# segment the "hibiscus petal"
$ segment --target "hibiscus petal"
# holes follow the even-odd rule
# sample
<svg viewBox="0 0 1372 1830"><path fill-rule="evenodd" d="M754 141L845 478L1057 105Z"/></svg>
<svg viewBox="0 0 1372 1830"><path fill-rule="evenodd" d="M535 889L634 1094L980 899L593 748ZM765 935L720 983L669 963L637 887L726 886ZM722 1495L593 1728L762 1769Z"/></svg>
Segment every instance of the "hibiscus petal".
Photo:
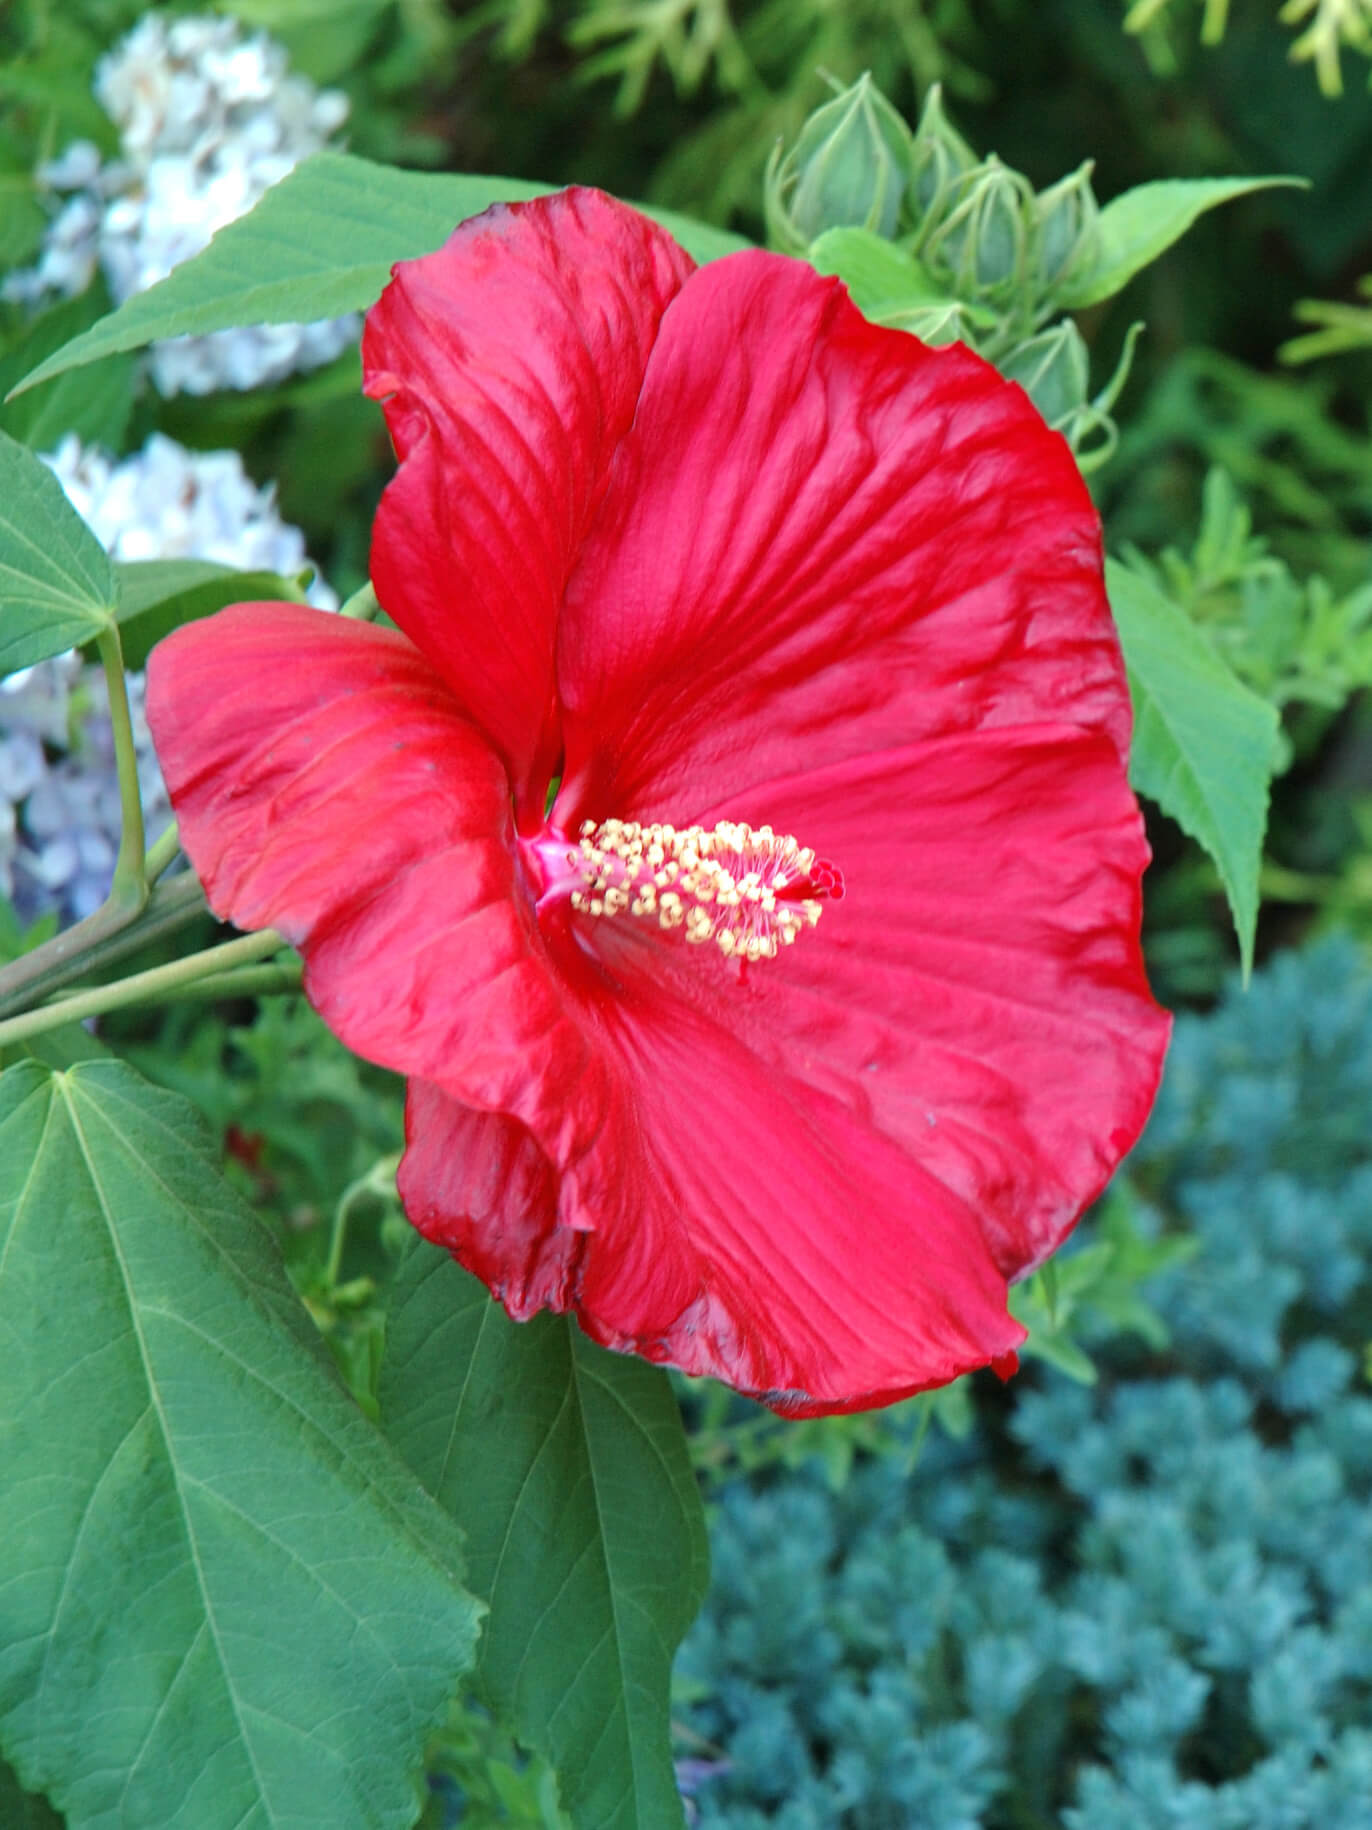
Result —
<svg viewBox="0 0 1372 1830"><path fill-rule="evenodd" d="M605 1041L623 1071L624 1115L561 1184L561 1224L555 1222L538 1152L524 1133L416 1088L400 1184L407 1210L427 1235L448 1247L519 1315L541 1302L574 1311L589 1335L607 1345L721 1379L792 1415L818 1414L887 1402L1010 1354L1025 1332L1005 1311L1005 1290L969 1210L910 1159L824 1094L773 1072L717 1023L683 1007L650 971L633 987L630 1017L610 1011ZM573 1231L591 1183L594 1231ZM537 1203L522 1199L530 1176L536 1179Z"/></svg>
<svg viewBox="0 0 1372 1830"><path fill-rule="evenodd" d="M216 912L246 928L276 926L297 945L343 907L368 899L432 847L486 837L492 849L509 829L507 782L489 744L462 718L444 685L409 641L390 631L297 604L240 604L174 632L151 654L148 683L149 720L184 844Z"/></svg>
<svg viewBox="0 0 1372 1830"><path fill-rule="evenodd" d="M624 1025L618 1044L633 1068L640 1173L627 1182L623 1212L609 1212L602 1197L600 1229L588 1243L577 1308L584 1327L598 1339L698 1373L713 1375L793 1416L868 1408L943 1383L1014 1350L1025 1334L1006 1310L1005 1289L972 1212L919 1164L827 1094L770 1065L734 1033L666 996L656 978L636 987L632 1027ZM696 1298L671 1318L654 1316L642 1301L660 1261L681 1253L688 1248L700 1283ZM579 1177L573 1173L564 1192L564 1209L573 1211Z"/></svg>
<svg viewBox="0 0 1372 1830"><path fill-rule="evenodd" d="M484 736L462 716L446 686L404 636L297 605L240 605L176 632L153 651L147 711L186 849L216 913L246 928L275 926L305 954L305 992L337 1035L358 1053L397 1071L440 1080L470 1104L509 1109L535 1105L564 1152L598 1130L597 1087L580 1029L568 1019L518 873L506 772ZM554 1091L564 1083L581 1087L583 1099L570 1105Z"/></svg>
<svg viewBox="0 0 1372 1830"><path fill-rule="evenodd" d="M368 316L362 347L366 392L382 399L401 467L384 494L373 532L372 575L382 605L446 679L463 711L489 734L538 816L557 750L552 669L555 624L568 572L604 491L608 465L634 414L643 374L664 310L694 266L665 230L597 191L573 190L525 204L499 206L462 225L439 252L397 266L394 279Z"/></svg>
<svg viewBox="0 0 1372 1830"><path fill-rule="evenodd" d="M846 892L794 946L754 970L715 1006L773 1071L805 1077L899 1145L973 1209L1003 1274L1021 1276L1055 1248L1137 1138L1155 1097L1171 1023L1148 989L1139 946L1140 876L1149 856L1140 817L1112 744L1100 735L1043 727L945 739L783 780L730 804L730 816L794 833L842 869Z"/></svg>
<svg viewBox="0 0 1372 1830"><path fill-rule="evenodd" d="M455 1100L433 1083L412 1079L406 1093L406 1149L397 1181L408 1218L424 1235L451 1252L501 1300L514 1319L525 1319L543 1307L568 1309L586 1235L556 1224L557 1174L525 1126L503 1114L478 1111Z"/></svg>
<svg viewBox="0 0 1372 1830"><path fill-rule="evenodd" d="M1064 440L1049 431L1023 393L962 347L930 351L909 335L867 324L838 283L782 257L746 252L699 270L669 307L648 363L636 420L615 461L609 493L570 584L558 641L558 686L564 707L566 816L685 819L696 808L792 768L800 755L816 766L928 736L1046 721L1106 730L1123 754L1130 714L1116 638L1102 586L1098 520Z"/></svg>

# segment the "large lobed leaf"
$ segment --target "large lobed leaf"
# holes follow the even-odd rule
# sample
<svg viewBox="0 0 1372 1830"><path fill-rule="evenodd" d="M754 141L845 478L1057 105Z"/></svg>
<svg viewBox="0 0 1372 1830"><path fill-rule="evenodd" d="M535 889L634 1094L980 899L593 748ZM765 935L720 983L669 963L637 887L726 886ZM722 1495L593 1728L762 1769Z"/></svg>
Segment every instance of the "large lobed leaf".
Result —
<svg viewBox="0 0 1372 1830"><path fill-rule="evenodd" d="M1183 610L1138 574L1116 561L1106 562L1107 587L1128 671L1136 720L1129 768L1133 787L1168 813L1215 861L1231 907L1245 974L1251 969L1259 895L1258 883L1278 725L1276 710L1241 683Z"/></svg>
<svg viewBox="0 0 1372 1830"><path fill-rule="evenodd" d="M48 1794L75 1830L156 1824L160 1830L407 1830L419 1810L414 1778L425 1741L473 1654L480 1607L458 1582L460 1536L342 1391L265 1234L216 1173L207 1133L192 1108L115 1061L82 1064L61 1075L26 1062L0 1076L0 1496L0 1740L24 1787Z"/></svg>
<svg viewBox="0 0 1372 1830"><path fill-rule="evenodd" d="M404 171L343 154L321 153L295 168L248 213L220 230L207 248L47 358L27 376L16 393L74 367L166 338L255 324L318 320L369 307L380 295L395 262L435 250L460 221L500 202L541 196L556 187L508 178ZM742 239L668 211L650 210L699 261L747 246Z"/></svg>
<svg viewBox="0 0 1372 1830"><path fill-rule="evenodd" d="M0 677L92 639L113 622L117 593L113 571L104 550L69 503L57 478L35 455L7 435L0 432Z"/></svg>
<svg viewBox="0 0 1372 1830"><path fill-rule="evenodd" d="M557 1768L563 1803L578 1830L667 1830L683 1821L670 1752L668 1687L672 1657L703 1596L708 1569L703 1517L676 1402L663 1372L592 1345L569 1319L544 1315L519 1326L446 1254L416 1239L400 1273L388 1322L380 1389L381 1412L393 1442L464 1529L470 1583L491 1607L478 1667L489 1707Z"/></svg>

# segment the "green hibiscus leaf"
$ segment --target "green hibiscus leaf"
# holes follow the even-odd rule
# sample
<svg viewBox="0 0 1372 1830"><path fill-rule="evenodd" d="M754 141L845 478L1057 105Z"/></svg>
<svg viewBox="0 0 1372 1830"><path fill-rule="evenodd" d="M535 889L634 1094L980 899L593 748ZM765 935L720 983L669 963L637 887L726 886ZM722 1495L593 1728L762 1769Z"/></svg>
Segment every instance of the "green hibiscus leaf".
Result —
<svg viewBox="0 0 1372 1830"><path fill-rule="evenodd" d="M1055 299L1059 309L1076 310L1111 297L1188 231L1201 214L1228 201L1264 188L1306 184L1304 179L1287 177L1156 180L1136 187L1111 201L1101 212L1098 221L1099 247L1097 259Z"/></svg>
<svg viewBox="0 0 1372 1830"><path fill-rule="evenodd" d="M395 262L435 250L459 222L497 203L534 198L556 187L508 178L404 171L343 154L321 153L297 166L248 213L220 230L207 248L40 363L16 392L77 366L181 334L200 334L249 324L312 321L367 308L379 297ZM670 211L650 210L699 261L748 246L742 239Z"/></svg>
<svg viewBox="0 0 1372 1830"><path fill-rule="evenodd" d="M35 451L53 450L66 433L119 450L133 410L135 357L116 354L83 374L69 373L0 406L0 429ZM59 303L36 316L0 353L0 398L24 378L38 363L88 329L110 310L104 285L98 282L76 297Z"/></svg>
<svg viewBox="0 0 1372 1830"><path fill-rule="evenodd" d="M1127 565L1111 560L1106 565L1107 587L1127 666L1135 717L1129 776L1137 792L1153 800L1210 854L1219 872L1235 922L1245 975L1251 969L1259 895L1258 881L1279 723L1276 709L1242 684L1183 610Z"/></svg>
<svg viewBox="0 0 1372 1830"><path fill-rule="evenodd" d="M344 1393L263 1229L217 1174L210 1136L193 1108L110 1060L55 1073L25 1062L0 1075L0 1346L7 1390L0 1411L0 1740L23 1786L47 1794L75 1830L156 1824L160 1830L264 1830L277 1825L407 1830L417 1815L416 1773L428 1733L443 1719L457 1676L472 1663L480 1606L459 1584L460 1535Z"/></svg>
<svg viewBox="0 0 1372 1830"><path fill-rule="evenodd" d="M662 1371L594 1346L568 1319L545 1315L516 1326L478 1283L441 1252L416 1240L401 1269L388 1322L380 1385L380 1410L392 1441L465 1531L470 1583L491 1607L477 1668L487 1704L524 1741L557 1769L563 1803L578 1830L667 1830L683 1821L670 1752L668 1689L672 1656L703 1597L708 1567L703 1517L676 1402Z"/></svg>
<svg viewBox="0 0 1372 1830"><path fill-rule="evenodd" d="M34 258L41 246L47 218L39 198L34 178L29 171L0 170L0 269L21 266Z"/></svg>
<svg viewBox="0 0 1372 1830"><path fill-rule="evenodd" d="M0 432L0 677L90 640L112 623L117 596L113 571L103 548L69 503L57 478L31 451Z"/></svg>

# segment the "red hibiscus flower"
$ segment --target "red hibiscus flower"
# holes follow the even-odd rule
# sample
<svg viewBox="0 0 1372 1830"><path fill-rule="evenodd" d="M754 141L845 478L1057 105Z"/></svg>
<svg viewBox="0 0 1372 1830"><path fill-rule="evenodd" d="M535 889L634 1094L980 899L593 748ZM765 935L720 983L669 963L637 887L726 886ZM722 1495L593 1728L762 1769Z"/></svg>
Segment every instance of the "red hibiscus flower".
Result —
<svg viewBox="0 0 1372 1830"><path fill-rule="evenodd" d="M1006 1311L1006 1283L1051 1253L1140 1131L1156 1087L1168 1027L1145 982L1137 936L1145 838L1124 774L1130 704L1102 583L1098 522L1069 453L1020 393L973 355L867 324L839 284L790 259L749 251L698 270L665 231L601 194L579 190L473 219L435 255L403 264L367 322L362 358L401 461L377 514L371 563L377 596L401 633L282 604L237 606L169 637L151 660L148 710L186 847L217 913L245 928L276 926L304 953L309 999L350 1048L410 1077L401 1195L413 1223L484 1280L513 1316L570 1309L597 1341L725 1380L781 1410L805 1415L882 1403L1011 1355L1024 1332Z"/></svg>

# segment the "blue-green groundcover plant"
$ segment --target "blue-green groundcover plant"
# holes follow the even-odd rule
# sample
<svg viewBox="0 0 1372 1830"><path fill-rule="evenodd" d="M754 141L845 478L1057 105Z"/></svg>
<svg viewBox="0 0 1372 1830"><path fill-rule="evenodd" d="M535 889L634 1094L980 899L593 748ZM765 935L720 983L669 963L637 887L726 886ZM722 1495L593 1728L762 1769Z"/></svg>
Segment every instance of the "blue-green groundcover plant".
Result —
<svg viewBox="0 0 1372 1830"><path fill-rule="evenodd" d="M1361 1364L1372 1301L1372 980L1346 940L1284 957L1210 1017L1180 1022L1158 1112L1128 1167L1146 1226L1193 1228L1201 1247L1191 1263L1162 1273L1145 1292L1171 1325L1165 1352L1108 1343L1094 1388L1047 1370L1027 1373L962 1443L932 1437L911 1480L893 1456L867 1463L835 1494L818 1470L725 1491L713 1525L714 1587L679 1667L689 1727L725 1767L699 1787L701 1829L993 1830L1058 1825L1064 1830L1368 1830L1372 1817L1372 1411Z"/></svg>

